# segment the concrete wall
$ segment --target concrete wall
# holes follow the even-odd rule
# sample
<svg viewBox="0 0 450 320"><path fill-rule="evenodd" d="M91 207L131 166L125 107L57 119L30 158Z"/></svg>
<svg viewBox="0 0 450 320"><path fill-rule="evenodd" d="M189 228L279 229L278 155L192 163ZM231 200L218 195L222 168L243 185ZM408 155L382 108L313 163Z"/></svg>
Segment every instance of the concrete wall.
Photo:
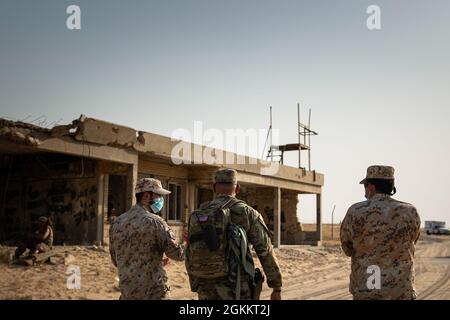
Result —
<svg viewBox="0 0 450 320"><path fill-rule="evenodd" d="M1 156L2 160L0 167L0 232L2 241L8 240L11 244L21 240L26 233L32 230L33 224L39 216L51 217L54 223L54 240L56 244L92 243L96 240L97 232L97 195L96 162L92 160L56 155L46 155L39 154L24 156Z"/></svg>
<svg viewBox="0 0 450 320"><path fill-rule="evenodd" d="M282 190L281 195L281 233L280 235L282 244L300 244L304 237L301 231L301 227L297 217L297 210L298 200L297 193L288 191ZM246 202L261 213L268 228L273 232L274 224L274 188L259 188L244 186L238 197Z"/></svg>

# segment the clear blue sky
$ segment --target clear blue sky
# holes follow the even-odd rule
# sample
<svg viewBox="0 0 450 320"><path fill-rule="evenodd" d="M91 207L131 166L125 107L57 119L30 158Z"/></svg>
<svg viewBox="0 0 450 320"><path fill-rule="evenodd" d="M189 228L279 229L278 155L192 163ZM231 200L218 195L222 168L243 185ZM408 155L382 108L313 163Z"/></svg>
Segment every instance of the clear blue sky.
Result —
<svg viewBox="0 0 450 320"><path fill-rule="evenodd" d="M48 123L62 119L61 123L67 123L83 114L151 132L168 135L178 128L192 129L195 120L202 120L205 128L244 128L266 129L268 125L268 105L274 106L274 127L281 130L281 143L296 142L296 102L301 101L305 118L308 108L312 108L312 126L320 135L313 138L312 160L314 169L325 174L323 201L324 215L326 222L335 203L337 220L342 219L351 203L363 200L363 189L358 183L371 163L395 165L398 191L396 198L416 205L423 219L450 220L449 183L450 93L450 2L445 0L423 1L355 1L266 1L262 0L220 1L207 0L201 1L37 1L1 0L0 5L0 116L31 120L44 115ZM374 3L381 7L382 31L369 31L366 27L366 7ZM77 3L81 8L81 31L71 31L66 28L66 6ZM301 221L313 221L315 208L308 202L300 210ZM286 159L288 164L297 165L293 154Z"/></svg>

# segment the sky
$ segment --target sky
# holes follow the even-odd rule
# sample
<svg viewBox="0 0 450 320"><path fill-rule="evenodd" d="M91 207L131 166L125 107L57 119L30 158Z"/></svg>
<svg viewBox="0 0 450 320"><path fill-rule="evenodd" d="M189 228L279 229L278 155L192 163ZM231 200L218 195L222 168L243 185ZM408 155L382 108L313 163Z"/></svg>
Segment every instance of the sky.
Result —
<svg viewBox="0 0 450 320"><path fill-rule="evenodd" d="M320 134L311 138L313 169L326 175L323 193L323 221L329 223L332 209L335 204L335 222L342 220L349 206L364 199L364 191L359 183L370 164L394 165L397 191L394 198L414 204L423 220L443 220L450 224L450 194L447 184L450 179L449 155L450 121L450 2L446 0L423 1L397 0L299 1L236 0L134 1L46 1L1 0L0 5L0 116L49 126L68 123L82 114L146 131L169 136L179 128L193 130L195 121L202 121L203 129L244 129L267 130L269 123L269 106L273 106L273 128L279 132L279 143L297 143L296 104L301 103L303 120L311 112L311 128ZM315 206L310 196L300 198L299 216L303 223L315 220ZM381 10L381 30L369 30L366 25L368 5L377 4ZM81 8L81 30L68 30L66 7L75 4ZM285 165L297 166L297 154L286 155Z"/></svg>

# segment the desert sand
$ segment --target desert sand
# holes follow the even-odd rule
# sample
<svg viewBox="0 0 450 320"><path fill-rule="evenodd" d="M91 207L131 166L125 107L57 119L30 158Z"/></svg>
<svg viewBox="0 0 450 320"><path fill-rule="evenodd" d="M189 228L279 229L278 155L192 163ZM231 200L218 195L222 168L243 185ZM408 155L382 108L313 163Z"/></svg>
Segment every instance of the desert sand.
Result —
<svg viewBox="0 0 450 320"><path fill-rule="evenodd" d="M117 272L111 261L107 247L102 248L78 246L61 247L65 251L54 258L53 264L47 263L29 267L8 264L6 256L14 250L10 247L2 247L2 262L0 262L0 299L118 299L121 293L118 291ZM323 247L301 246L285 246L275 250L284 276L283 299L301 300L316 299L351 299L348 289L350 261L342 252L337 241L325 241ZM417 244L416 259L416 286L419 299L450 299L450 236L431 236L423 235ZM169 277L172 290L171 295L173 299L197 299L196 295L190 291L188 279L183 262L170 261L166 267ZM81 289L67 289L67 269L70 264L80 266L81 276ZM268 299L271 291L266 285L262 294L262 299Z"/></svg>

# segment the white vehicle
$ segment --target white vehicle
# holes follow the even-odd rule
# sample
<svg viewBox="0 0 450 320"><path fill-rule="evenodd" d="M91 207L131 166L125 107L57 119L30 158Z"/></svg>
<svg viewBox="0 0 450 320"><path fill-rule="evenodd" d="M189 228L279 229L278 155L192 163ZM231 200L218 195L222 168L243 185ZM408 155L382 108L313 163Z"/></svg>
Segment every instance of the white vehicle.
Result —
<svg viewBox="0 0 450 320"><path fill-rule="evenodd" d="M450 234L450 230L447 228L446 227L446 223L443 221L425 221L425 230L428 235L433 234Z"/></svg>

